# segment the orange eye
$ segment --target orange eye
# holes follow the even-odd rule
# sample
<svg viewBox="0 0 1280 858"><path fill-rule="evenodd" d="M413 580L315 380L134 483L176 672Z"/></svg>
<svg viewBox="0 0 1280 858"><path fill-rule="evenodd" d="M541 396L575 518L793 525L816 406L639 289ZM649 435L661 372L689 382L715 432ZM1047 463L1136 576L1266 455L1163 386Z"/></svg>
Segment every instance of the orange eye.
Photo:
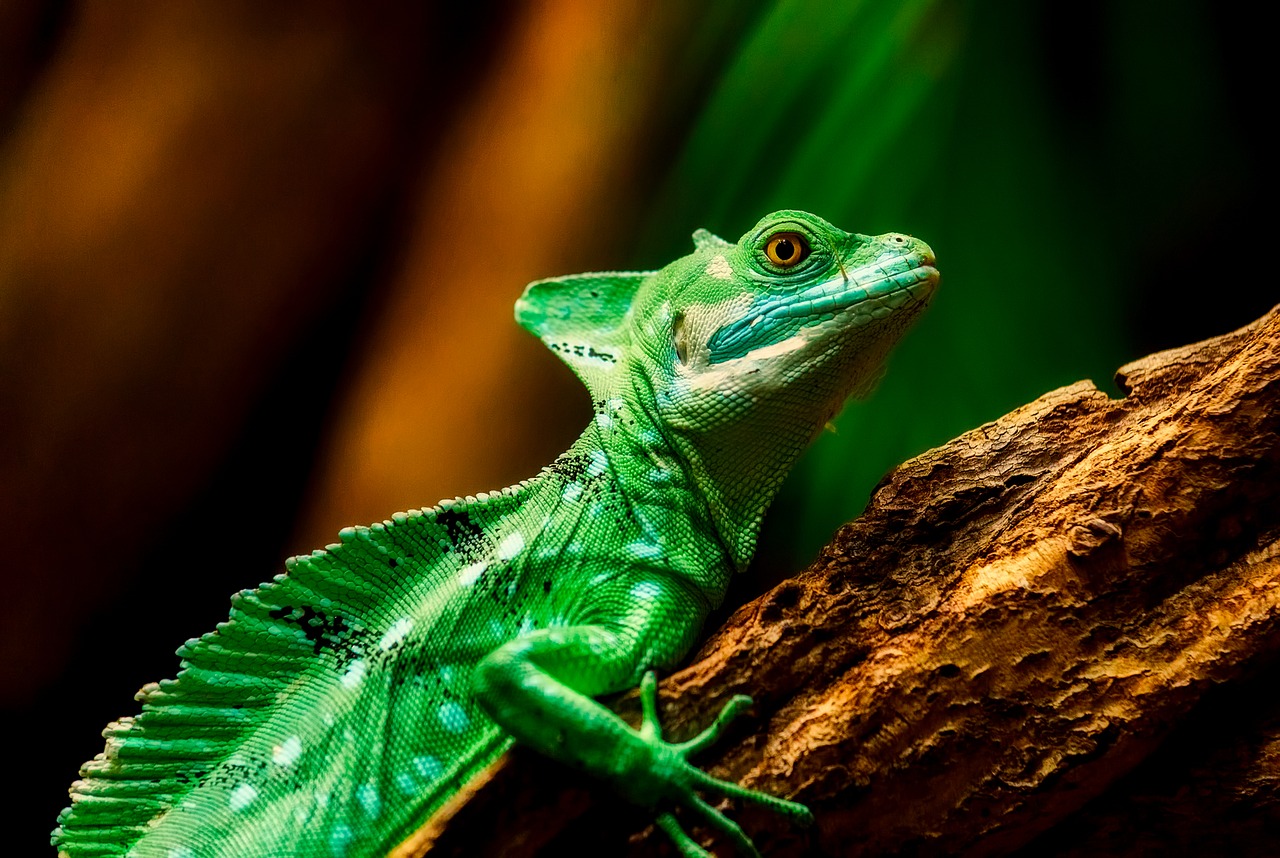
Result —
<svg viewBox="0 0 1280 858"><path fill-rule="evenodd" d="M784 268L791 267L797 264L807 257L809 252L808 244L801 234L794 232L780 232L769 238L765 248L765 255L771 263Z"/></svg>

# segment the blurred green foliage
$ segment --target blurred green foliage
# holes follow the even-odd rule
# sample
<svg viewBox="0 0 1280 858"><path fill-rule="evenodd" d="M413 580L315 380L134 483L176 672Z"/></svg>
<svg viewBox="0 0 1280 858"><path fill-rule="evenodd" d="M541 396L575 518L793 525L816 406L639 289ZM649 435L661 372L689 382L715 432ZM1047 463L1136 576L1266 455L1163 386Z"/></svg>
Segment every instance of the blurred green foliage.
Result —
<svg viewBox="0 0 1280 858"><path fill-rule="evenodd" d="M731 7L754 17L722 67L657 193L635 254L646 265L685 253L690 228L701 225L734 239L763 213L780 208L810 209L846 229L867 233L902 231L923 237L937 252L944 281L934 306L891 360L889 372L869 405L852 404L801 462L776 506L762 549L786 566L801 565L864 505L873 486L890 467L1063 384L1088 377L1110 392L1114 368L1139 355L1128 323L1150 260L1184 211L1203 201L1205 187L1234 186L1249 179L1230 157L1240 146L1221 113L1221 85L1202 9L1193 3L1070 5L915 0L903 3L786 0L773 4L719 4L711 22Z"/></svg>

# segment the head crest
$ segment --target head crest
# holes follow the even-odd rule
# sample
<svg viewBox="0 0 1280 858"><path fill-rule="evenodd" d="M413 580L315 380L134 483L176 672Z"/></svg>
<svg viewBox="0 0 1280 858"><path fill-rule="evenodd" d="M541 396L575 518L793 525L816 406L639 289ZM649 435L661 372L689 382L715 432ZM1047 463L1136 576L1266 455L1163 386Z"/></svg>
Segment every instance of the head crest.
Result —
<svg viewBox="0 0 1280 858"><path fill-rule="evenodd" d="M699 228L693 233L692 237L695 248L700 250L706 248L721 249L733 246L732 243L725 240L717 236L705 229Z"/></svg>
<svg viewBox="0 0 1280 858"><path fill-rule="evenodd" d="M626 323L638 288L653 272L602 272L550 278L531 283L514 307L517 322L539 338L575 371L594 397L603 392L629 346L630 336Z"/></svg>

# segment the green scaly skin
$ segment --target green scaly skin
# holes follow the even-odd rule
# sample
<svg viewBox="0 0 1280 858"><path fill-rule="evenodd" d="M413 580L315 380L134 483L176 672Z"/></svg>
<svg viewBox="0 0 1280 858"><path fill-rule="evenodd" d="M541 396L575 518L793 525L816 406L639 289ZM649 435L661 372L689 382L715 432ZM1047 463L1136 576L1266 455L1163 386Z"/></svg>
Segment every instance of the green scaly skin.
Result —
<svg viewBox="0 0 1280 858"><path fill-rule="evenodd" d="M142 714L108 725L105 752L84 766L52 842L67 856L372 856L385 854L514 740L604 779L629 800L662 810L655 819L685 856L706 856L666 808L689 806L747 855L757 854L747 835L697 794L699 790L760 803L804 823L811 818L803 806L712 779L686 760L711 742L748 700L735 697L705 734L683 744L665 743L657 723L653 672L678 664L754 549L761 517L796 457L850 395L865 394L879 375L885 356L926 304L939 278L928 246L905 235L851 235L806 212L784 211L767 216L735 245L699 230L693 253L656 272L586 274L535 282L517 303L516 317L571 366L591 391L596 417L570 449L533 479L501 491L395 515L379 525L342 530L340 543L286 562L287 573L234 597L229 621L182 646L179 677L141 689ZM634 730L592 698L641 683L644 723Z"/></svg>

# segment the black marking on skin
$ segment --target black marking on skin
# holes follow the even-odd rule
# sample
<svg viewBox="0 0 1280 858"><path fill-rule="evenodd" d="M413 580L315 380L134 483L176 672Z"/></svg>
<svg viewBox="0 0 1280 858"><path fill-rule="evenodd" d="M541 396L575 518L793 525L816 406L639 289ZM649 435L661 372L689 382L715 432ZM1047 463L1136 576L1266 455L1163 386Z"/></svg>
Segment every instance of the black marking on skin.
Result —
<svg viewBox="0 0 1280 858"><path fill-rule="evenodd" d="M468 512L452 509L448 509L436 514L435 522L445 527L449 539L457 553L468 563L478 562L488 554L490 546L489 541L481 527L474 522Z"/></svg>
<svg viewBox="0 0 1280 858"><path fill-rule="evenodd" d="M420 651L401 653L399 657L391 660L388 664L388 683L393 688L398 688L407 684L423 686L423 667L425 663L424 654Z"/></svg>
<svg viewBox="0 0 1280 858"><path fill-rule="evenodd" d="M197 789L220 787L234 787L244 783L262 784L282 781L294 792L301 791L305 782L296 774L273 765L264 759L253 758L246 762L223 762L212 770L197 776L201 778L196 785Z"/></svg>
<svg viewBox="0 0 1280 858"><path fill-rule="evenodd" d="M614 523L620 527L625 527L629 521L635 522L635 512L619 485L615 483L610 483L607 488L608 496L604 498L604 513L612 516Z"/></svg>
<svg viewBox="0 0 1280 858"><path fill-rule="evenodd" d="M616 356L610 353L599 351L594 348L589 346L588 349L588 357L595 359L602 360L612 363L616 363Z"/></svg>
<svg viewBox="0 0 1280 858"><path fill-rule="evenodd" d="M553 352L566 354L613 363L617 363L617 356L611 353L600 351L588 344L561 342L563 343L549 343L548 346Z"/></svg>
<svg viewBox="0 0 1280 858"><path fill-rule="evenodd" d="M363 655L368 632L352 625L341 615L327 613L308 605L295 606L287 605L270 611L269 615L272 619L295 624L313 645L315 655L319 656L326 651L331 652L341 669Z"/></svg>
<svg viewBox="0 0 1280 858"><path fill-rule="evenodd" d="M209 773L210 769L204 766L197 765L184 768L178 771L175 776L179 782L189 785L196 785Z"/></svg>
<svg viewBox="0 0 1280 858"><path fill-rule="evenodd" d="M486 574L477 585L480 591L489 597L504 614L513 619L527 601L528 595L524 587L520 586L520 576L515 564L508 563L497 567L491 567L490 574Z"/></svg>
<svg viewBox="0 0 1280 858"><path fill-rule="evenodd" d="M593 479L587 476L587 469L591 461L588 455L582 454L564 453L555 459L548 468L549 471L562 477L566 482L577 481L585 484Z"/></svg>
<svg viewBox="0 0 1280 858"><path fill-rule="evenodd" d="M435 656L420 648L407 651L388 661L389 683L394 687L409 685L422 689L426 688L428 682L436 686L446 698L452 698L452 692L444 684L440 676L440 672L444 665Z"/></svg>
<svg viewBox="0 0 1280 858"><path fill-rule="evenodd" d="M254 759L247 762L224 762L209 774L200 785L205 787L232 786L247 782L261 782L269 768L265 760Z"/></svg>

